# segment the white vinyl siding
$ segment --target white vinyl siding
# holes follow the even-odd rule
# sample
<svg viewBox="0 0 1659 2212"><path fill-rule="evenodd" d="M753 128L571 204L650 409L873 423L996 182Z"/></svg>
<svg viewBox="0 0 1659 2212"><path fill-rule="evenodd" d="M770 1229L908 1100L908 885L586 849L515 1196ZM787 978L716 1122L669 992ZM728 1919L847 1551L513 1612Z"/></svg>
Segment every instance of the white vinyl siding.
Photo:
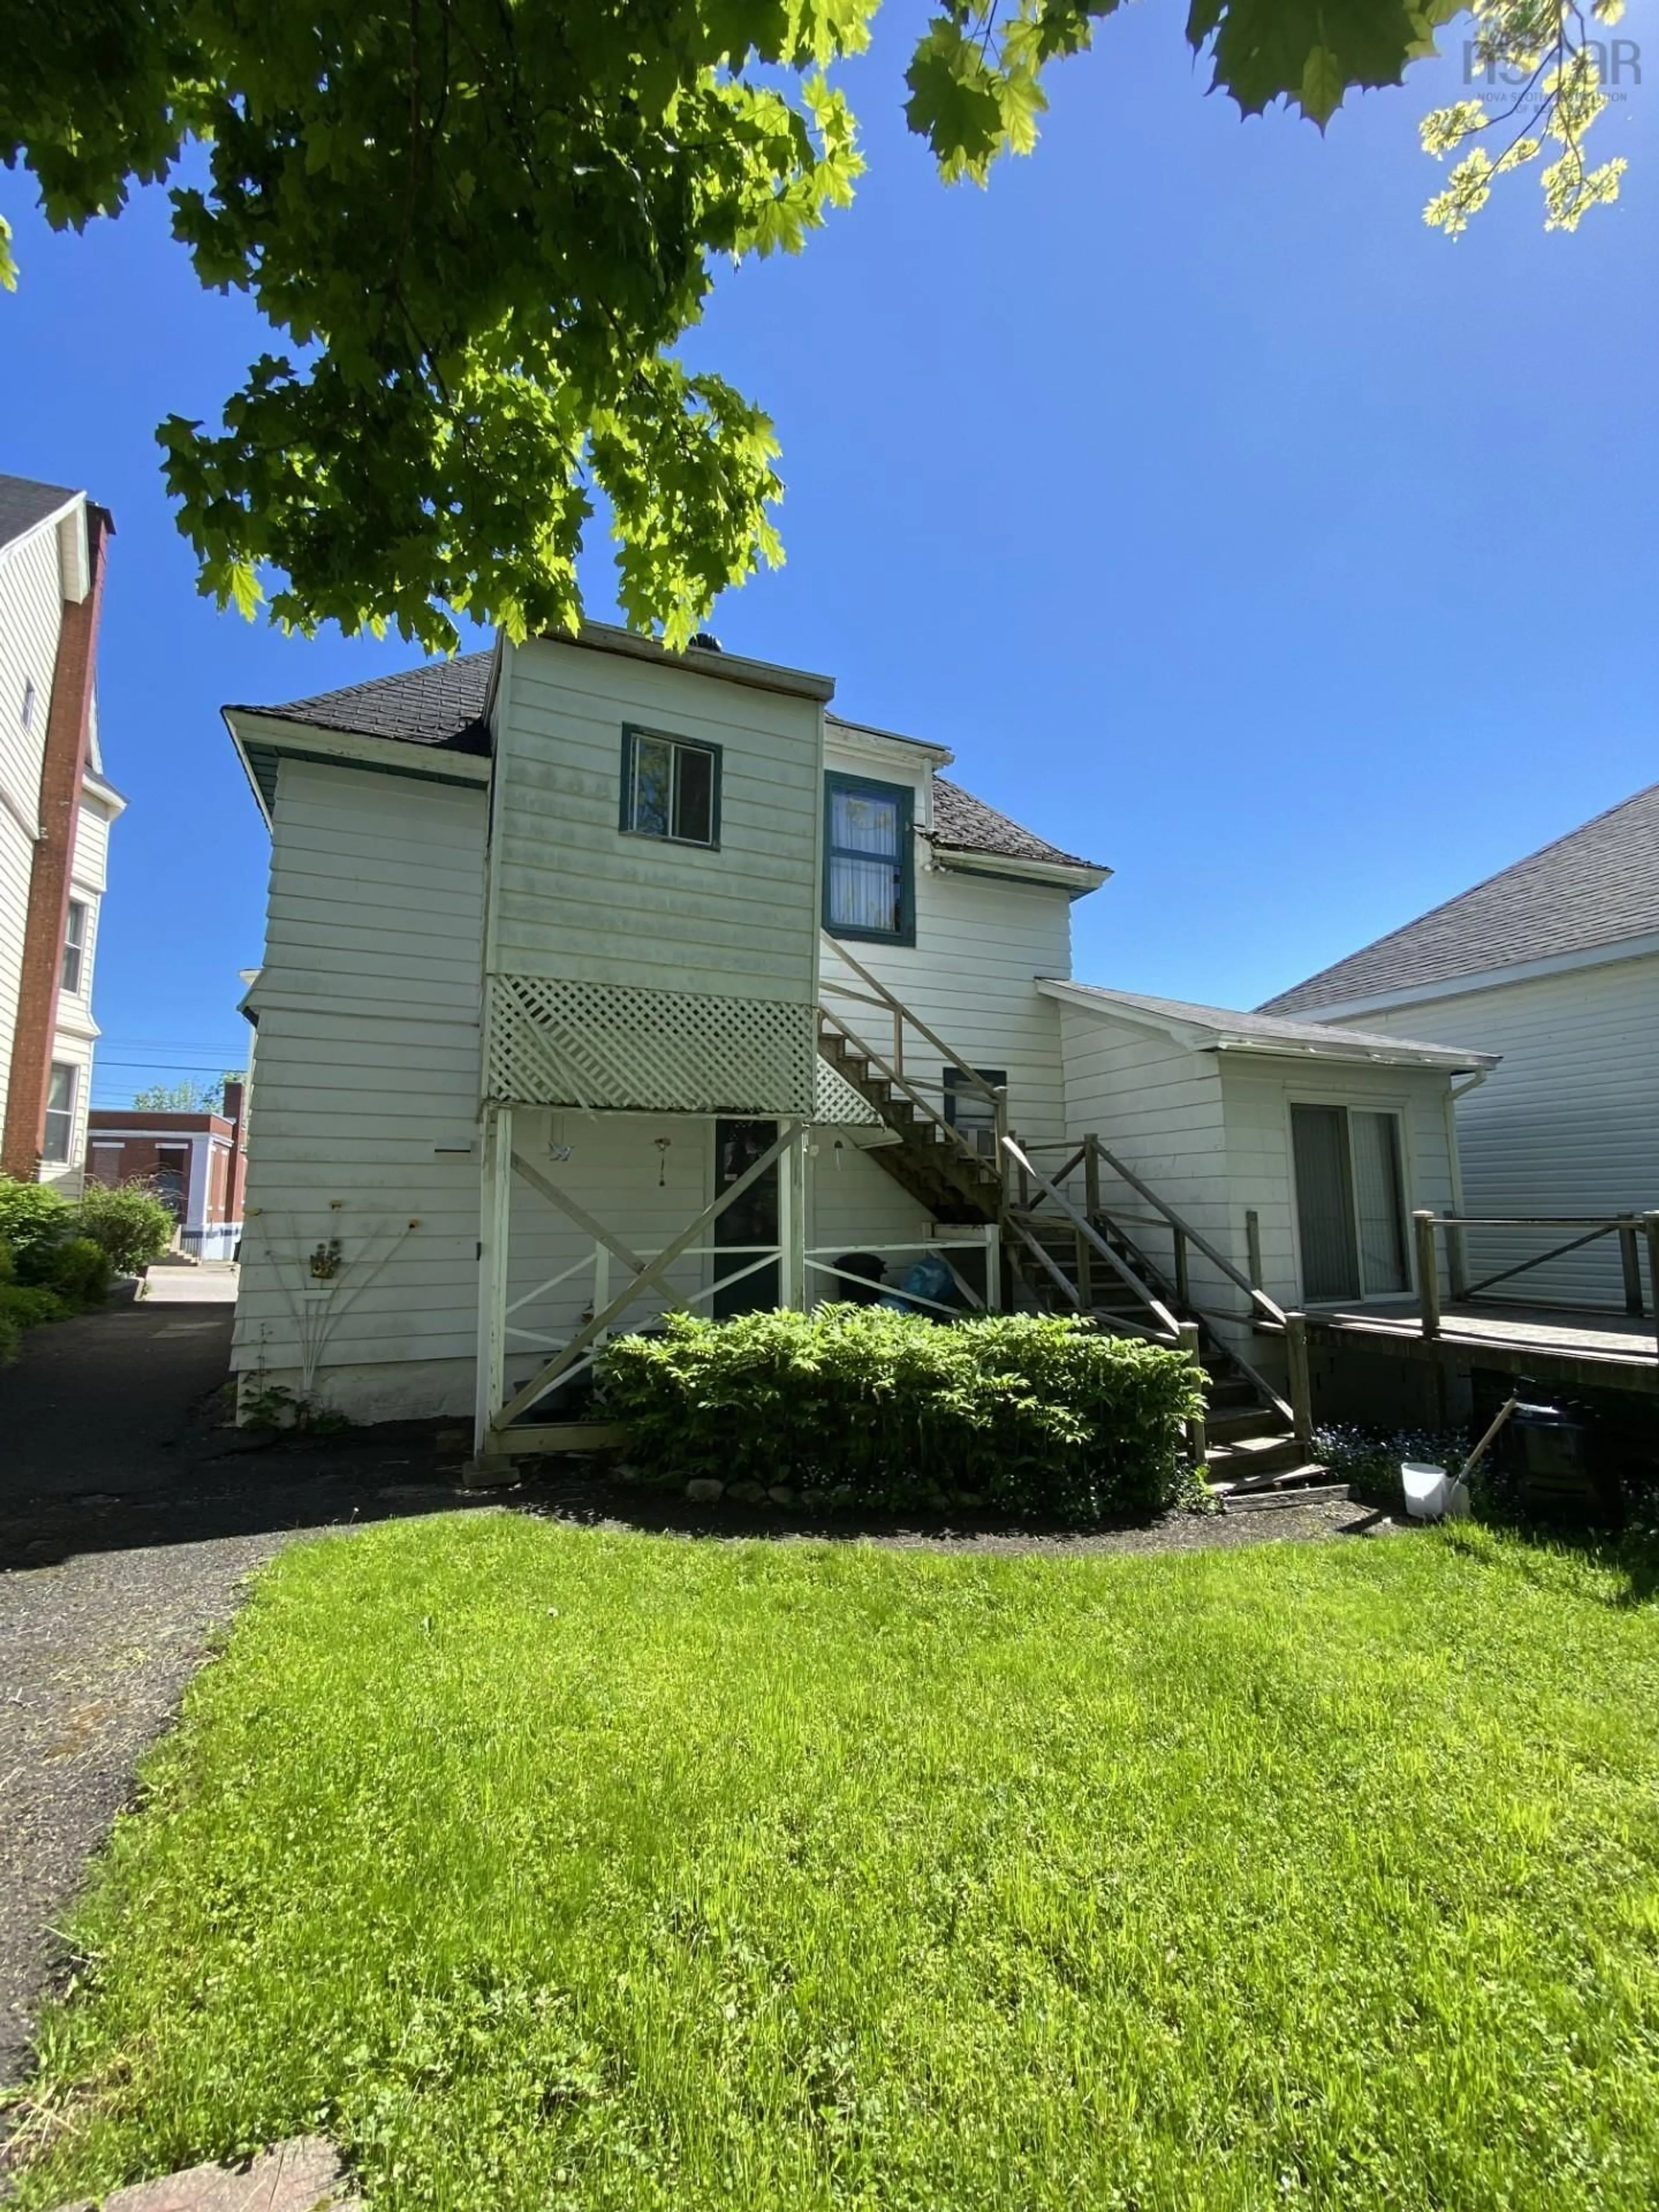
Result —
<svg viewBox="0 0 1659 2212"><path fill-rule="evenodd" d="M1066 978L1071 964L1071 900L1064 889L932 866L926 840L916 840L914 946L849 940L847 951L926 1022L951 1051L948 1061L910 1030L905 1041L906 1069L933 1086L924 1094L942 1114L946 1065L1006 1070L1011 1127L1035 1139L1058 1138L1066 1125L1058 1005L1036 989L1037 977ZM913 750L895 744L890 761L832 745L828 758L831 770L854 779L912 782L917 825L927 819L926 767L905 758ZM889 1057L891 1048L891 1021L881 1010L838 996L831 988L824 1003ZM863 988L830 945L823 952L824 984Z"/></svg>
<svg viewBox="0 0 1659 2212"><path fill-rule="evenodd" d="M1210 1050L1117 1016L1067 1002L1060 1006L1066 1064L1067 1134L1097 1133L1109 1150L1242 1273L1249 1271L1249 1213L1256 1214L1265 1290L1284 1307L1297 1307L1304 1299L1297 1229L1291 1106L1302 1101L1400 1117L1402 1193L1406 1206L1449 1205L1453 1184L1447 1129L1448 1077L1441 1073ZM1134 1190L1108 1171L1103 1177L1103 1202L1168 1279L1174 1273L1170 1230ZM1222 1315L1241 1315L1245 1297L1237 1286L1194 1249L1189 1251L1190 1282L1195 1302ZM1280 1364L1278 1349L1238 1324L1220 1330L1270 1371Z"/></svg>
<svg viewBox="0 0 1659 2212"><path fill-rule="evenodd" d="M337 1234L347 1261L318 1373L318 1393L365 1419L394 1411L464 1411L470 1403L475 1347L479 1164L476 1149L485 796L477 793L356 769L283 760L277 783L264 963L252 997L258 1013L258 1108L250 1117L246 1231L233 1365L296 1384L298 1301L307 1251ZM372 1370L392 1362L422 1364L387 1389ZM356 1377L356 1395L331 1383L343 1370Z"/></svg>
<svg viewBox="0 0 1659 2212"><path fill-rule="evenodd" d="M1109 1150L1225 1255L1242 1266L1242 1223L1231 1204L1224 1102L1218 1058L1146 1028L1067 1004L1061 1006L1066 1088L1066 1133L1075 1138L1094 1132ZM1108 1172L1102 1180L1103 1200L1167 1278L1173 1275L1173 1238L1137 1193ZM1193 1294L1204 1304L1231 1310L1241 1303L1237 1291L1200 1254L1190 1255Z"/></svg>
<svg viewBox="0 0 1659 2212"><path fill-rule="evenodd" d="M1612 1214L1659 1206L1659 955L1645 955L1524 981L1352 1017L1355 1026L1504 1054L1497 1068L1460 1101L1456 1110L1465 1210L1474 1214ZM1616 1243L1609 1239L1519 1276L1493 1293L1522 1301L1621 1307L1624 1290ZM1547 1233L1469 1232L1468 1261L1473 1280L1538 1255L1571 1233L1551 1239Z"/></svg>
<svg viewBox="0 0 1659 2212"><path fill-rule="evenodd" d="M1297 1062L1231 1052L1218 1055L1226 1122L1230 1255L1241 1265L1245 1252L1244 1217L1248 1209L1257 1212L1266 1290L1286 1308L1307 1300L1297 1237L1291 1110L1294 1103L1329 1104L1353 1111L1396 1113L1400 1118L1403 1194L1407 1213L1419 1207L1450 1208L1455 1173L1448 1129L1449 1078L1441 1072L1386 1066L1365 1067L1321 1060Z"/></svg>
<svg viewBox="0 0 1659 2212"><path fill-rule="evenodd" d="M821 716L816 702L707 678L610 653L535 640L509 653L496 736L492 907L487 963L490 972L804 1004L812 998L817 923ZM620 828L624 725L720 748L720 837L717 849L629 835Z"/></svg>

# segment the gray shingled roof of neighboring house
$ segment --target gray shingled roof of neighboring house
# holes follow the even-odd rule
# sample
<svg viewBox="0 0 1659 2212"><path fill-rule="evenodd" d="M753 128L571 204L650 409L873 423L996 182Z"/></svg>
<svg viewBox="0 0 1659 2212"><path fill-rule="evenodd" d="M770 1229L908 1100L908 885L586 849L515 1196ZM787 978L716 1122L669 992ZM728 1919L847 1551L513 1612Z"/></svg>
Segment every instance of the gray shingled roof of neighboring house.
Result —
<svg viewBox="0 0 1659 2212"><path fill-rule="evenodd" d="M76 490L7 474L0 474L0 545L5 545L26 533L78 495Z"/></svg>
<svg viewBox="0 0 1659 2212"><path fill-rule="evenodd" d="M1478 885L1266 1002L1262 1012L1277 1014L1338 1006L1604 945L1659 931L1659 784L1653 785Z"/></svg>
<svg viewBox="0 0 1659 2212"><path fill-rule="evenodd" d="M1211 1030L1224 1041L1245 1046L1285 1047L1352 1056L1429 1054L1439 1065L1471 1068L1492 1063L1499 1055L1457 1048L1442 1042L1433 1042L1364 1030L1349 1026L1286 1019L1261 1012L1251 1012L1068 981L1052 985L1060 993L1076 992L1100 1000L1103 1006L1117 1006L1166 1020Z"/></svg>
<svg viewBox="0 0 1659 2212"><path fill-rule="evenodd" d="M489 750L489 729L483 719L492 653L483 651L281 705L232 707L228 709L346 733L385 738L485 757ZM943 777L935 777L933 843L945 852L971 853L1081 868L1096 866L1045 842Z"/></svg>

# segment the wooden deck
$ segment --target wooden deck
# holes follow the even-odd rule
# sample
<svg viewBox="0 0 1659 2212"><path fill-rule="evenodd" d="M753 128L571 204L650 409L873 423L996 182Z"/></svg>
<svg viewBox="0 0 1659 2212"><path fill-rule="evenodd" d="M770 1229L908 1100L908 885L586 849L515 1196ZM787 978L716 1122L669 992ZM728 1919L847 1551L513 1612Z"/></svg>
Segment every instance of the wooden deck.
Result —
<svg viewBox="0 0 1659 2212"><path fill-rule="evenodd" d="M1448 1304L1441 1309L1438 1337L1425 1336L1421 1314L1414 1303L1310 1307L1306 1316L1310 1337L1331 1344L1433 1361L1441 1360L1659 1395L1659 1350L1653 1322L1621 1313L1486 1301Z"/></svg>

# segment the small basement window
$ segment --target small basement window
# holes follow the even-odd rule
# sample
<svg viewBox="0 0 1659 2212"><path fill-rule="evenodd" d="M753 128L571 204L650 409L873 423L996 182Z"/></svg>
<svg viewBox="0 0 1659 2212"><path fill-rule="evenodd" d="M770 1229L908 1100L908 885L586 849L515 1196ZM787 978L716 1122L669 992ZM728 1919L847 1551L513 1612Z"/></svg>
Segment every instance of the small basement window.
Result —
<svg viewBox="0 0 1659 2212"><path fill-rule="evenodd" d="M621 828L626 833L710 848L718 845L720 830L720 748L714 745L629 726L623 731Z"/></svg>
<svg viewBox="0 0 1659 2212"><path fill-rule="evenodd" d="M76 1069L72 1064L53 1063L51 1067L42 1150L43 1159L52 1164L65 1164L70 1159L76 1103Z"/></svg>

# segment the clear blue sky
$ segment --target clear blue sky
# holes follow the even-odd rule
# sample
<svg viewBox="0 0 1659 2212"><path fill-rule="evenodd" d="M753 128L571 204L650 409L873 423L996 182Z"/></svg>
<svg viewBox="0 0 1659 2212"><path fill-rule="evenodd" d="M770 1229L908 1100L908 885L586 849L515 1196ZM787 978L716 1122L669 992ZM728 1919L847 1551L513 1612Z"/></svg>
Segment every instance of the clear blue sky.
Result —
<svg viewBox="0 0 1659 2212"><path fill-rule="evenodd" d="M961 780L1043 833L1117 871L1076 913L1078 973L1127 987L1248 1006L1659 777L1655 218L1659 194L1659 57L1595 135L1632 161L1623 202L1571 238L1544 235L1535 183L1517 178L1455 246L1419 221L1437 171L1416 149L1416 116L1458 88L1456 58L1338 116L1327 138L1285 115L1243 124L1194 68L1168 0L1108 21L1093 55L1054 73L1054 107L1036 157L1002 167L988 191L943 189L900 118L903 54L924 10L889 0L873 52L848 73L871 167L857 202L794 260L728 275L695 348L772 410L785 444L787 567L723 601L715 624L729 648L832 671L844 712L956 747ZM87 487L117 515L101 670L106 767L132 803L117 831L98 988L101 1102L120 1102L136 1083L240 1060L237 970L260 957L267 842L216 711L224 701L283 701L410 664L397 643L287 640L201 602L163 495L151 431L168 410L209 416L265 339L247 304L199 291L155 195L80 240L45 231L26 179L0 171L0 205L16 228L22 288L0 302L0 468ZM605 546L588 565L591 611L611 613Z"/></svg>

